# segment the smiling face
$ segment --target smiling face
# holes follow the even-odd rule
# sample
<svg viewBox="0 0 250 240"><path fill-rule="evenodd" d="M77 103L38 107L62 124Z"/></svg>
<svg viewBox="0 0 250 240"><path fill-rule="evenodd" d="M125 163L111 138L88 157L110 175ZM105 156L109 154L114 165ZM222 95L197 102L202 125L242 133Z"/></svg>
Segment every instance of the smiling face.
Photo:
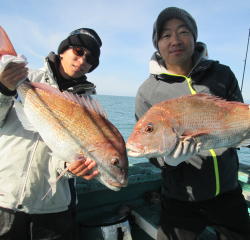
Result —
<svg viewBox="0 0 250 240"><path fill-rule="evenodd" d="M177 65L181 67L182 66L193 66L192 59L192 55L194 51L194 38L191 32L185 22L179 19L174 18L165 22L162 26L158 44L159 50L162 56L165 61L167 69Z"/></svg>
<svg viewBox="0 0 250 240"><path fill-rule="evenodd" d="M61 61L59 66L59 70L61 74L65 79L78 78L83 76L87 73L88 73L92 65L87 62L86 59L85 55L83 56L78 56L74 54L72 48L69 48L61 54L60 53L60 57ZM84 51L87 54L91 54L91 53L88 49L81 47Z"/></svg>

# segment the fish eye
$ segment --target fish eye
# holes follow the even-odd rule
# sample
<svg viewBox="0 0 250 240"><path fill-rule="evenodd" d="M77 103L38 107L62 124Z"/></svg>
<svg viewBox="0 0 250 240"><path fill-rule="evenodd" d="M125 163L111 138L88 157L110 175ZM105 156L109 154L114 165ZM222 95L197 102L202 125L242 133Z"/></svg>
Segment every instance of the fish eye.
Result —
<svg viewBox="0 0 250 240"><path fill-rule="evenodd" d="M115 166L118 166L119 164L119 160L117 159L113 159L112 161L111 159L111 164Z"/></svg>
<svg viewBox="0 0 250 240"><path fill-rule="evenodd" d="M151 125L147 125L145 129L145 130L147 133L151 133L153 130L153 126Z"/></svg>

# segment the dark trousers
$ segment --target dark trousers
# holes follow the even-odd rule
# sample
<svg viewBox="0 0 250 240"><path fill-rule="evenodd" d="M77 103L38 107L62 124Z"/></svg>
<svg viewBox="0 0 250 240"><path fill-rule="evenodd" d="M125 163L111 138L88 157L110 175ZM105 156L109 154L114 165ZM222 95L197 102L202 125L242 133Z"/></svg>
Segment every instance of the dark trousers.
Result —
<svg viewBox="0 0 250 240"><path fill-rule="evenodd" d="M62 212L45 214L29 214L22 212L15 211L7 209L0 207L0 240L18 240L16 239L24 240L49 240L53 239L58 240L75 240L75 213L74 208Z"/></svg>
<svg viewBox="0 0 250 240"><path fill-rule="evenodd" d="M250 240L250 221L246 202L243 195L241 186L239 185L236 189L219 195L209 200L197 202L185 202L163 197L162 208L160 214L160 220L157 237L157 240L195 240L203 231L208 226L213 227L219 240Z"/></svg>

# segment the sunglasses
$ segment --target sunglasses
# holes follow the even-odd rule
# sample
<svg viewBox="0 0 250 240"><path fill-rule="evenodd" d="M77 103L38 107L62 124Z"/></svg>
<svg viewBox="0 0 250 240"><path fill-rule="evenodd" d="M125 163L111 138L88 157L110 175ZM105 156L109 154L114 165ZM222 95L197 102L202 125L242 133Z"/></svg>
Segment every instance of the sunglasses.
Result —
<svg viewBox="0 0 250 240"><path fill-rule="evenodd" d="M86 61L88 64L93 65L97 62L96 60L91 54L87 54L86 51L83 51L85 50L79 47L70 46L70 49L71 47L73 52L76 56L80 57L85 56Z"/></svg>

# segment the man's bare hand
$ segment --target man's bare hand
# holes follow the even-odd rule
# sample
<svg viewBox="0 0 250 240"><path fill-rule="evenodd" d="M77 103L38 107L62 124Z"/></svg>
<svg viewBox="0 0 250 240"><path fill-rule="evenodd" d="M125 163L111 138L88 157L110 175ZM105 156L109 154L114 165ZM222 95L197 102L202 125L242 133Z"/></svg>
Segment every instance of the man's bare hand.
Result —
<svg viewBox="0 0 250 240"><path fill-rule="evenodd" d="M23 79L28 76L28 68L26 68L27 63L14 63L12 62L8 64L0 76L0 82L11 91L13 91L16 89L16 85Z"/></svg>
<svg viewBox="0 0 250 240"><path fill-rule="evenodd" d="M92 173L90 173L92 169L96 166L96 163L93 161L89 159L85 161L85 160L78 161L69 168L69 171L76 175L77 176L83 178L87 180L91 180L97 176L99 172L97 170ZM67 162L66 164L66 168L67 167L71 164Z"/></svg>

